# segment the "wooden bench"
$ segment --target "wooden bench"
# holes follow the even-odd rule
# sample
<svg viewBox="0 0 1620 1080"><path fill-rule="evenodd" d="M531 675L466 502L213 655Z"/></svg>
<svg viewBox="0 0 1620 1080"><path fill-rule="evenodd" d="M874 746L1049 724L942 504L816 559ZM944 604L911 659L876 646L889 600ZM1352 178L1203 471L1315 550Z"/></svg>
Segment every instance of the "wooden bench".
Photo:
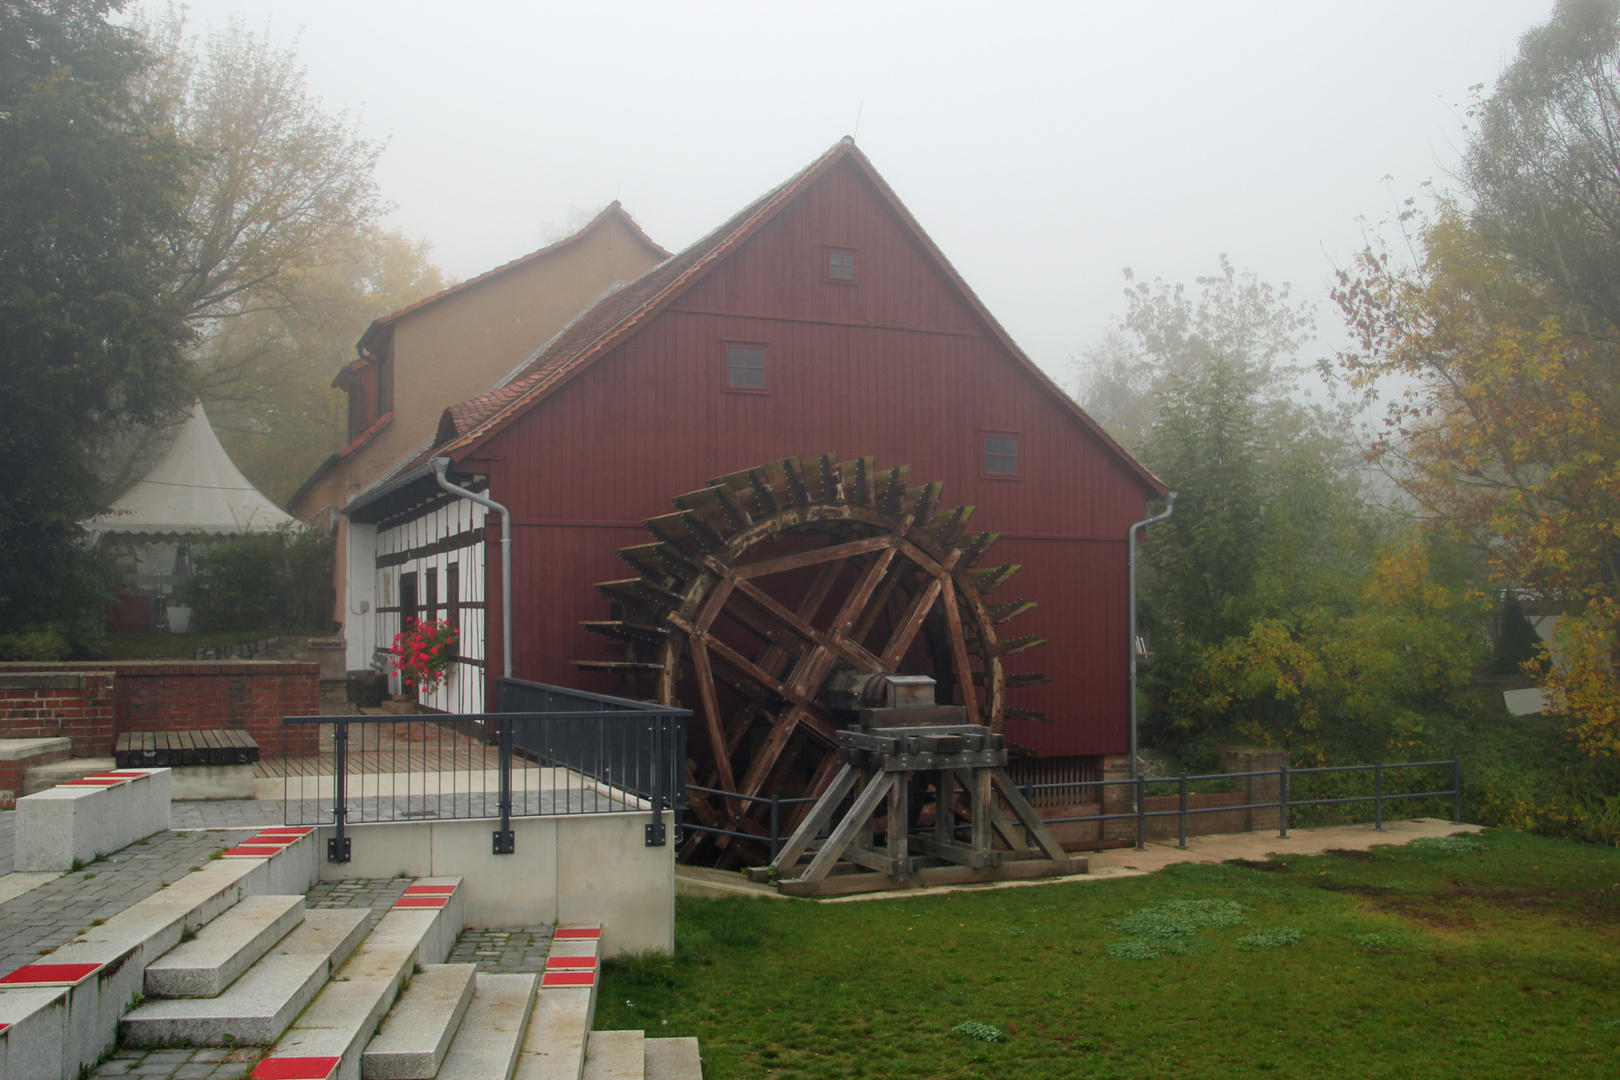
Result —
<svg viewBox="0 0 1620 1080"><path fill-rule="evenodd" d="M128 732L118 736L115 748L115 761L118 768L143 768L230 765L252 765L260 759L260 747L246 731L230 729L192 731Z"/></svg>

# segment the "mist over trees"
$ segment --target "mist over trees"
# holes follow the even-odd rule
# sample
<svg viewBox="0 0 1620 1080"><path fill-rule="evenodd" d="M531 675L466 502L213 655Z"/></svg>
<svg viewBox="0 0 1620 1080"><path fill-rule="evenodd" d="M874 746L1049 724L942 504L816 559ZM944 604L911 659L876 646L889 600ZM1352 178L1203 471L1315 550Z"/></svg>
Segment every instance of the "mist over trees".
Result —
<svg viewBox="0 0 1620 1080"><path fill-rule="evenodd" d="M199 41L187 35L181 10L115 23L124 6L114 0L21 0L0 5L0 411L0 622L0 640L22 632L47 634L73 652L95 653L111 578L78 544L75 526L149 466L193 398L202 398L226 446L248 477L275 499L284 499L343 438L342 403L329 384L370 320L444 286L425 245L380 228L383 203L372 175L381 147L360 137L353 118L326 110L310 93L294 52L235 22Z"/></svg>

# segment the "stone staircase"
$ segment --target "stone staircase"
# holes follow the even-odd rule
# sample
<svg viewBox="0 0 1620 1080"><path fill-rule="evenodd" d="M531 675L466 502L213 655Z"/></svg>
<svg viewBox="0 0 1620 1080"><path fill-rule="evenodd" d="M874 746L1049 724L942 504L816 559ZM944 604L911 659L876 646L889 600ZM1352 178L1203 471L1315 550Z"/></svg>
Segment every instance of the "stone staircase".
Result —
<svg viewBox="0 0 1620 1080"><path fill-rule="evenodd" d="M600 924L574 922L557 927L543 973L479 974L473 964L445 964L464 926L461 878L417 878L388 909L306 909L303 892L315 879L314 837L305 830L268 830L76 940L52 956L0 980L0 1080L72 1080L115 1046L265 1048L250 1077L268 1080L702 1080L696 1039L648 1039L639 1031L592 1032L600 957Z"/></svg>

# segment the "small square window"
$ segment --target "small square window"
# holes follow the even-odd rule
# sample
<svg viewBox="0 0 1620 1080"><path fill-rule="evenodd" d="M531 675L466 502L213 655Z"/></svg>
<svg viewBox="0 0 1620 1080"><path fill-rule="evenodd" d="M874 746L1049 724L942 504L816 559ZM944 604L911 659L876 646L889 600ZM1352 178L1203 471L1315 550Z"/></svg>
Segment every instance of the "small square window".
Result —
<svg viewBox="0 0 1620 1080"><path fill-rule="evenodd" d="M833 280L851 282L855 281L855 257L853 252L833 250L828 252L829 261L828 266L828 277Z"/></svg>
<svg viewBox="0 0 1620 1080"><path fill-rule="evenodd" d="M742 390L765 390L765 351L762 346L750 345L728 345L727 350L727 388Z"/></svg>
<svg viewBox="0 0 1620 1080"><path fill-rule="evenodd" d="M984 475L996 477L1015 477L1019 475L1018 440L1015 436L995 435L985 435L984 440Z"/></svg>

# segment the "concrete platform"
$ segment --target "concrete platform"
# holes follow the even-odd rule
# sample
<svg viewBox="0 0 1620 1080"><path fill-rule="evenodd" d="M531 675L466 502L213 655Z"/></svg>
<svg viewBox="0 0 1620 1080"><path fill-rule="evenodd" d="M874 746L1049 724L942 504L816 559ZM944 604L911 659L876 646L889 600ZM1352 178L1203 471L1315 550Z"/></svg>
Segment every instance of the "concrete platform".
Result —
<svg viewBox="0 0 1620 1080"><path fill-rule="evenodd" d="M367 909L319 909L307 911L302 923L216 998L148 1000L124 1017L120 1029L123 1041L135 1045L261 1046L273 1044L326 983L333 970L347 960L365 936Z"/></svg>
<svg viewBox="0 0 1620 1080"><path fill-rule="evenodd" d="M361 1055L362 1080L434 1080L473 997L476 965L472 964L428 965L412 978Z"/></svg>
<svg viewBox="0 0 1620 1080"><path fill-rule="evenodd" d="M439 1071L437 1080L505 1080L512 1076L528 1025L539 977L533 974L477 974L470 1004Z"/></svg>
<svg viewBox="0 0 1620 1080"><path fill-rule="evenodd" d="M701 1060L698 1041L695 1037L646 1039L645 1044L645 1080L702 1080Z"/></svg>
<svg viewBox="0 0 1620 1080"><path fill-rule="evenodd" d="M149 964L145 972L145 992L148 997L216 997L305 919L303 895L264 895L244 899L203 928L192 941L186 941Z"/></svg>

